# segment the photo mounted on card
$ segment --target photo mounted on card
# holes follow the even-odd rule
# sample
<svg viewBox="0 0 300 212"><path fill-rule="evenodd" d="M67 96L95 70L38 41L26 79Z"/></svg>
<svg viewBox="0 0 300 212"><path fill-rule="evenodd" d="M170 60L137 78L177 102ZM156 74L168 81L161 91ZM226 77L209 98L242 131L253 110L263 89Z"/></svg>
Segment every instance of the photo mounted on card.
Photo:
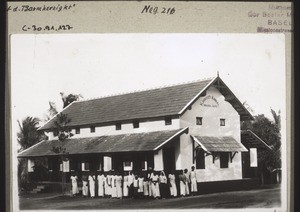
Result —
<svg viewBox="0 0 300 212"><path fill-rule="evenodd" d="M9 78L10 114L11 137L7 141L12 151L7 153L10 179L10 203L12 211L33 210L150 210L207 210L288 211L291 207L291 163L293 159L291 133L291 84L292 68L291 37L293 32L291 3L219 2L147 2L83 1L62 2L9 2L7 6L9 46L8 53L9 61L7 73Z"/></svg>

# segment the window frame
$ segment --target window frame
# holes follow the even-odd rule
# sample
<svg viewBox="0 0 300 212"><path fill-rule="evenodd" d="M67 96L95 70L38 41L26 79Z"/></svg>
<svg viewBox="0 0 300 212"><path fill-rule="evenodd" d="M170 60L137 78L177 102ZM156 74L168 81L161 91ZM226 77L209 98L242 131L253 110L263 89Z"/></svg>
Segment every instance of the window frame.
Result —
<svg viewBox="0 0 300 212"><path fill-rule="evenodd" d="M138 121L133 121L133 128L137 129L138 128L140 127L140 122Z"/></svg>
<svg viewBox="0 0 300 212"><path fill-rule="evenodd" d="M75 128L75 134L80 134L80 128Z"/></svg>
<svg viewBox="0 0 300 212"><path fill-rule="evenodd" d="M172 125L172 117L165 117L165 125L167 126L168 125Z"/></svg>
<svg viewBox="0 0 300 212"><path fill-rule="evenodd" d="M201 126L202 126L203 122L203 117L196 117L196 125ZM198 123L198 119L200 122L201 123Z"/></svg>
<svg viewBox="0 0 300 212"><path fill-rule="evenodd" d="M116 123L115 126L115 130L121 130L122 128L122 124L120 123Z"/></svg>
<svg viewBox="0 0 300 212"><path fill-rule="evenodd" d="M220 118L220 126L226 126L226 119L224 118Z"/></svg>

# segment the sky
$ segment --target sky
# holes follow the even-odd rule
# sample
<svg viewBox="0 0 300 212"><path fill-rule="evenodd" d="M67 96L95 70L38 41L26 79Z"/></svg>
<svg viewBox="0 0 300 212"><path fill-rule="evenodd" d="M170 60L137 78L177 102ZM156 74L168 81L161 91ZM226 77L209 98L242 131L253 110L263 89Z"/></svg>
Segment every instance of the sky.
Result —
<svg viewBox="0 0 300 212"><path fill-rule="evenodd" d="M86 99L181 83L217 76L218 71L221 78L238 98L242 102L246 101L253 110L252 115L263 114L271 119L270 109L285 111L285 67L284 36L277 34L206 34L193 33L179 34L119 34L109 34L104 34L19 34L11 36L11 75L12 121L13 125L28 116L32 116L43 119L49 107L48 101L54 101L60 111L62 107L60 92L80 94Z"/></svg>

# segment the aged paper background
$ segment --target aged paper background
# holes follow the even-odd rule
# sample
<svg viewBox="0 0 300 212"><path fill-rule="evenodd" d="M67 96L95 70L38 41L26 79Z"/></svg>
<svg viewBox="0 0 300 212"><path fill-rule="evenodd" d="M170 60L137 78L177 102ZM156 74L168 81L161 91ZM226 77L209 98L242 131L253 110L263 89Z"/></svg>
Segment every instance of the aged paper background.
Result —
<svg viewBox="0 0 300 212"><path fill-rule="evenodd" d="M291 80L293 75L292 64L292 24L291 3L243 2L177 2L170 2L172 1L160 2L155 1L149 2L120 2L116 1L108 2L77 2L8 2L8 35L23 33L33 34L40 33L143 33L284 33L286 46L286 114L282 116L282 136L286 138L286 150L283 154L283 162L286 156L286 169L284 173L287 175L287 182L283 182L283 186L287 185L285 193L283 190L283 200L287 197L287 202L283 201L283 205L283 209L289 207L289 203L292 199L291 174L293 164L292 159L293 139L291 131L293 129L292 122L292 102L291 97L292 87ZM18 206L14 204L18 201L17 195L12 192L17 185L11 181L12 177L12 163L10 159L11 147L11 138L7 137L6 141L7 161L6 180L11 183L7 190L9 193L8 203L11 207L16 206L13 211L18 210ZM10 88L10 65L8 62L7 81L8 94L6 97L7 107L7 120L10 120L10 98L9 94ZM44 30L45 26L53 26L57 29L58 25L71 26L71 29L55 30ZM177 10L172 14L165 14L161 13L162 7L173 8ZM153 8L152 12L142 13L143 8L149 4ZM10 131L11 124L6 125L6 130ZM10 52L8 47L8 61L10 61ZM159 8L155 15L155 7ZM34 24L37 28L33 27Z"/></svg>

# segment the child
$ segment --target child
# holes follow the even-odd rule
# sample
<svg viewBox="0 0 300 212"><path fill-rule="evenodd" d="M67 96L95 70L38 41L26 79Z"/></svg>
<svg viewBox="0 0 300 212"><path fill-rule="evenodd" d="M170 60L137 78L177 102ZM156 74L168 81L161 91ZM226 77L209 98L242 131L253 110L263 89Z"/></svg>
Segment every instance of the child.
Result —
<svg viewBox="0 0 300 212"><path fill-rule="evenodd" d="M73 197L77 195L79 192L78 185L77 181L78 179L75 173L72 173L72 176L70 177L72 184L72 193Z"/></svg>

